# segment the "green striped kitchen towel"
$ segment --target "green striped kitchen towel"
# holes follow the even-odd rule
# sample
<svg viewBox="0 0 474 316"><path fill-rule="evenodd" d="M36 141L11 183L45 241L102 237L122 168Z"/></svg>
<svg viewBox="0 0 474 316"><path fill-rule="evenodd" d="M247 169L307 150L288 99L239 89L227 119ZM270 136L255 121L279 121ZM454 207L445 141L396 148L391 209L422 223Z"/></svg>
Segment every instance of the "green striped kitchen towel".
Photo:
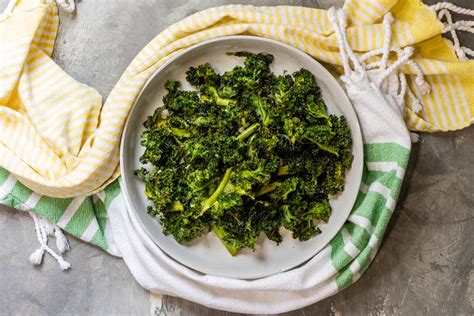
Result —
<svg viewBox="0 0 474 316"><path fill-rule="evenodd" d="M113 240L110 236L107 215L107 210L112 202L120 192L119 180L114 181L104 190L93 196L69 198L63 199L39 195L25 186L6 170L0 167L0 204L6 205L21 210L29 211L50 223L66 231L71 235L93 244L114 255L119 255L113 245Z"/></svg>

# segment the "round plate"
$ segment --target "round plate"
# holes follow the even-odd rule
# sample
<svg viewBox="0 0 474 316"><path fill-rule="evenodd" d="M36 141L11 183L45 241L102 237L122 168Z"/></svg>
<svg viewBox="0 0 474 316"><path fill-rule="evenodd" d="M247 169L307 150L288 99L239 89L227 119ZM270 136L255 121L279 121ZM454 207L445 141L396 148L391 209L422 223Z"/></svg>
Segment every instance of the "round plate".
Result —
<svg viewBox="0 0 474 316"><path fill-rule="evenodd" d="M134 213L152 240L167 254L182 264L206 274L242 279L251 279L260 278L291 269L305 262L321 250L339 231L348 217L355 201L361 180L363 160L362 138L357 118L352 106L344 91L333 76L320 64L310 56L291 46L272 40L250 36L231 36L206 41L191 47L176 55L159 68L143 88L135 103L127 122L122 139L121 150L121 158L122 188L129 211ZM140 144L140 135L144 131L143 122L159 106L163 106L162 99L165 93L164 84L167 80L180 80L184 89L192 89L185 79L185 71L191 66L195 66L208 62L219 72L226 71L243 62L242 58L224 54L235 51L266 52L273 54L275 58L271 68L274 73L281 74L285 70L290 73L301 68L306 68L314 74L330 113L345 116L352 132L354 161L346 176L345 190L330 201L333 211L329 221L320 225L321 234L305 242L292 239L288 231L282 229L283 241L279 246L262 235L258 241L254 251L245 248L235 256L231 256L212 232L186 245L178 244L172 236L164 236L158 219L150 217L146 211L149 202L144 193L145 189L142 181L133 175L134 170L140 168L139 158L144 150Z"/></svg>

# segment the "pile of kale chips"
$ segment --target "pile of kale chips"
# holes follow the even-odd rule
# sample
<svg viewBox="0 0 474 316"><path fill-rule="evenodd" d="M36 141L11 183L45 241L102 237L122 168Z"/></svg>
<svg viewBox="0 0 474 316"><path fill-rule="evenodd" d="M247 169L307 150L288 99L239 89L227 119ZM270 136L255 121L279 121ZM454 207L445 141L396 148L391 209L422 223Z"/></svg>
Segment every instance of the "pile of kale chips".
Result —
<svg viewBox="0 0 474 316"><path fill-rule="evenodd" d="M351 134L345 118L329 115L314 77L309 71L302 69L291 74L276 75L271 72L272 54L228 53L245 58L244 65L218 75L210 64L189 68L186 79L197 91L183 91L179 82L166 82L167 95L163 98L164 108L159 108L146 121L140 144L146 148L139 162L148 165L135 172L145 183L147 196L155 205L147 209L150 216L158 216L166 234L171 234L180 243L188 242L210 231L214 232L233 256L244 247L253 248L262 232L277 244L283 241L279 231L282 226L291 231L294 238L304 241L320 233L316 221L327 221L331 213L328 197L344 190L344 171L350 167L353 159Z"/></svg>

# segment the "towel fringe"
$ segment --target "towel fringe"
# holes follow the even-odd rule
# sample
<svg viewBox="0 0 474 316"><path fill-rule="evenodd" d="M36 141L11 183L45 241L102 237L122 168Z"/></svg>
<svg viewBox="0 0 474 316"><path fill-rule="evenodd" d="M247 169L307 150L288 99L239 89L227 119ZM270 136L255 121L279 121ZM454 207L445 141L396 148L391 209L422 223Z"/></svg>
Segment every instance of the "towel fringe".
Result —
<svg viewBox="0 0 474 316"><path fill-rule="evenodd" d="M412 143L416 143L420 142L420 135L418 133L410 132L410 139Z"/></svg>
<svg viewBox="0 0 474 316"><path fill-rule="evenodd" d="M55 0L58 6L62 8L65 12L72 13L74 12L76 8L75 4L75 0Z"/></svg>
<svg viewBox="0 0 474 316"><path fill-rule="evenodd" d="M354 66L354 70L357 76L367 76L367 71L376 68L384 72L375 84L380 87L385 80L397 71L401 66L406 65L412 70L415 76L414 80L417 90L421 95L425 95L429 93L431 89L420 68L416 62L411 59L414 53L414 48L410 46L402 48L391 46L392 31L391 26L394 21L394 17L390 12L385 15L383 20L384 38L383 47L369 51L359 56L355 55L348 42L346 33L347 21L346 12L343 10L338 10L331 7L328 11L328 17L333 27L338 41L344 73L342 80L350 80L350 75L352 71L350 63ZM407 97L410 104L410 108L415 114L422 110L423 106L420 99L415 95L407 83L406 74L399 72L398 76L399 84L399 90L398 94L393 96L402 99ZM391 64L388 59L391 51L397 53L397 60ZM370 63L366 63L367 59L381 55L380 60Z"/></svg>
<svg viewBox="0 0 474 316"><path fill-rule="evenodd" d="M44 249L40 248L36 250L30 255L29 260L33 265L40 265L42 262L44 254Z"/></svg>
<svg viewBox="0 0 474 316"><path fill-rule="evenodd" d="M59 7L63 10L68 13L72 13L76 10L75 0L47 0L46 3L49 4L54 2L55 1L58 7ZM0 15L0 22L11 16L14 8L17 3L18 0L10 0L7 5L3 12ZM27 11L29 11L39 6L35 5L34 7L25 9ZM43 2L39 2L40 4Z"/></svg>
<svg viewBox="0 0 474 316"><path fill-rule="evenodd" d="M469 32L474 34L474 21L463 20L455 22L453 20L451 12L474 17L474 10L464 8L460 7L448 2L441 2L429 7L435 12L437 12L438 19L443 23L443 28L442 33L450 32L452 39L453 39L452 44L454 48L456 54L459 60L465 61L469 59L468 56L474 57L474 50L469 49L471 48L461 46L458 35L456 31L462 31ZM442 22L444 17L446 17L446 22Z"/></svg>
<svg viewBox="0 0 474 316"><path fill-rule="evenodd" d="M40 248L37 249L30 255L29 260L32 264L37 265L41 265L45 252L48 252L59 264L62 270L66 270L72 267L71 266L70 263L64 260L62 256L58 254L48 246L48 236L52 236L54 234L56 238L56 244L58 249L60 253L64 253L66 251L70 249L70 247L66 237L58 226L52 224L45 219L35 214L28 210L29 215L33 218L37 238L40 244Z"/></svg>
<svg viewBox="0 0 474 316"><path fill-rule="evenodd" d="M60 228L57 226L55 226L54 230L54 234L56 241L56 246L60 254L70 250L70 246L68 242L67 238Z"/></svg>

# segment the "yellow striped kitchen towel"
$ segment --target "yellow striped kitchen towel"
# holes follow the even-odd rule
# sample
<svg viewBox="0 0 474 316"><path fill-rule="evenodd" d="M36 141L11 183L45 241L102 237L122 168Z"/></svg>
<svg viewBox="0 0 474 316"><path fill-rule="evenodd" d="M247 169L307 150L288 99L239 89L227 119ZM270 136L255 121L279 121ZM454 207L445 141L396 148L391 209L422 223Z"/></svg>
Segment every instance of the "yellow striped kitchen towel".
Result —
<svg viewBox="0 0 474 316"><path fill-rule="evenodd" d="M92 194L104 188L118 176L119 142L124 123L135 98L146 81L167 59L183 49L208 39L227 35L248 34L274 39L295 46L321 61L338 66L342 65L337 42L325 10L289 6L261 7L234 5L214 8L197 13L164 30L141 51L124 73L103 106L101 96L93 89L74 80L58 67L51 58L58 26L57 8L52 0L13 0L7 10L0 18L0 166L8 170L23 183L35 192L54 197L67 197ZM431 88L431 93L423 94L425 87L419 84L414 67L404 66L400 70L406 74L408 85L406 122L412 131L444 131L462 128L471 124L474 107L474 61L459 61L456 51L461 58L472 52L455 41L454 46L440 35L444 32L473 31L472 22L452 23L447 4L429 8L417 0L346 0L344 8L351 18L347 32L350 44L358 54L383 48L385 31L381 22L383 15L389 11L394 15L392 46L402 47L413 45L416 50L412 59L420 68ZM439 18L444 17L448 20L447 24L441 23ZM417 98L423 106L421 111L416 111L419 106ZM365 56L374 62L378 57ZM471 10L463 10L463 14L472 14Z"/></svg>

